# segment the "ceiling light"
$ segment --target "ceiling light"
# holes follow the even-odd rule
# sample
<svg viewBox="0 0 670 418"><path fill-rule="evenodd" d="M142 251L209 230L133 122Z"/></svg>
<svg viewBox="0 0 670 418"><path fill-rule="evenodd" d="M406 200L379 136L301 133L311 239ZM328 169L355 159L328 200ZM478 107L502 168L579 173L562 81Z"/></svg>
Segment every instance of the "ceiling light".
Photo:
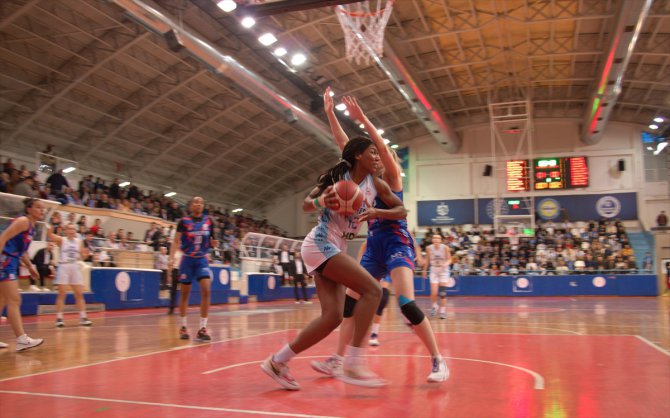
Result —
<svg viewBox="0 0 670 418"><path fill-rule="evenodd" d="M654 124L650 124L649 127L650 129L654 130L658 129L658 125Z"/></svg>
<svg viewBox="0 0 670 418"><path fill-rule="evenodd" d="M243 209L242 208L238 208L231 211L233 213L238 213L243 211Z"/></svg>
<svg viewBox="0 0 670 418"><path fill-rule="evenodd" d="M405 173L403 172L401 172L401 177L406 177Z"/></svg>
<svg viewBox="0 0 670 418"><path fill-rule="evenodd" d="M383 135L385 131L382 129L377 129L377 133L380 135Z"/></svg>
<svg viewBox="0 0 670 418"><path fill-rule="evenodd" d="M164 196L167 197L172 197L176 195L176 192L167 192L169 193L165 193Z"/></svg>
<svg viewBox="0 0 670 418"><path fill-rule="evenodd" d="M661 123L664 122L664 118L662 117L656 117L652 120L657 123Z"/></svg>
<svg viewBox="0 0 670 418"><path fill-rule="evenodd" d="M280 57L281 57L287 54L287 50L283 47L279 47L274 50L274 55Z"/></svg>
<svg viewBox="0 0 670 418"><path fill-rule="evenodd" d="M244 18L243 18L241 22L241 25L246 28L250 28L254 26L256 22L254 18L249 16Z"/></svg>
<svg viewBox="0 0 670 418"><path fill-rule="evenodd" d="M398 144L395 144L391 145L392 150L393 149L395 149L399 148L399 145Z"/></svg>
<svg viewBox="0 0 670 418"><path fill-rule="evenodd" d="M237 5L235 1L233 0L222 0L217 3L218 7L225 12L229 13L236 9Z"/></svg>
<svg viewBox="0 0 670 418"><path fill-rule="evenodd" d="M303 64L306 62L307 58L304 54L300 53L297 53L292 56L291 60L291 64L295 66L298 66Z"/></svg>
<svg viewBox="0 0 670 418"><path fill-rule="evenodd" d="M385 145L390 143L390 140L389 140L385 138L383 138L384 143Z"/></svg>
<svg viewBox="0 0 670 418"><path fill-rule="evenodd" d="M342 111L346 110L346 104L342 103L341 103L337 105L336 104L335 108L340 111Z"/></svg>
<svg viewBox="0 0 670 418"><path fill-rule="evenodd" d="M271 45L277 41L277 38L271 33L265 33L258 38L259 42L264 45L267 46Z"/></svg>
<svg viewBox="0 0 670 418"><path fill-rule="evenodd" d="M351 113L347 110L345 110L344 113L345 116L349 116L350 114Z"/></svg>
<svg viewBox="0 0 670 418"><path fill-rule="evenodd" d="M329 92L329 96L332 97L336 94L331 90Z"/></svg>
<svg viewBox="0 0 670 418"><path fill-rule="evenodd" d="M365 127L365 125L361 123L359 126L360 129L364 129Z"/></svg>
<svg viewBox="0 0 670 418"><path fill-rule="evenodd" d="M69 167L68 167L64 169L63 168L63 173L67 174L72 172L76 170L76 167L71 166Z"/></svg>
<svg viewBox="0 0 670 418"><path fill-rule="evenodd" d="M122 188L130 185L130 182L128 181L126 181L121 183L120 182L119 187L123 187Z"/></svg>

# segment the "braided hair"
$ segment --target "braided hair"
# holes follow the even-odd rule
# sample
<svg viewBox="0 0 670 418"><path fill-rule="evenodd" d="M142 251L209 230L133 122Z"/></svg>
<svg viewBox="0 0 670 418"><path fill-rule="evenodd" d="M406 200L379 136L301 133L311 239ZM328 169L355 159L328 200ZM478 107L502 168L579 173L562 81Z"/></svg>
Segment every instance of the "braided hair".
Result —
<svg viewBox="0 0 670 418"><path fill-rule="evenodd" d="M334 184L343 178L345 173L353 168L356 162L356 156L361 154L375 143L369 138L358 136L349 140L344 147L340 161L333 167L319 177L317 182L317 186L319 189L317 196L321 194L329 186Z"/></svg>

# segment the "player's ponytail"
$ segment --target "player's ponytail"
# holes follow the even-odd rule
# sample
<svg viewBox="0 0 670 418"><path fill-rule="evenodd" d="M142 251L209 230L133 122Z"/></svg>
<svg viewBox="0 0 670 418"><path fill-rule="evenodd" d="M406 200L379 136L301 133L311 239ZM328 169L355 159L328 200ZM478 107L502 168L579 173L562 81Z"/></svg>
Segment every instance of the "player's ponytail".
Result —
<svg viewBox="0 0 670 418"><path fill-rule="evenodd" d="M319 189L318 196L329 186L332 185L343 178L346 172L354 168L356 161L356 156L361 154L374 143L369 138L358 136L349 140L344 147L340 161L336 165L320 176L317 182L317 186Z"/></svg>

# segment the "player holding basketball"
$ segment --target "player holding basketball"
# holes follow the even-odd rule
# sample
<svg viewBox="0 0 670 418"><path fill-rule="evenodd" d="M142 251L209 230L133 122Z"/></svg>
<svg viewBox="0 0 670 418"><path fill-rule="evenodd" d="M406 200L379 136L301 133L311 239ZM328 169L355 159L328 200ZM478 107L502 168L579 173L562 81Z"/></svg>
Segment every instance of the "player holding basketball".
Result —
<svg viewBox="0 0 670 418"><path fill-rule="evenodd" d="M380 284L351 257L346 254L347 239L353 239L360 228L361 222L382 217L389 219L403 219L407 213L402 203L383 180L374 176L379 167L379 155L376 146L367 138L357 137L348 142L343 150L340 162L319 178L317 186L312 190L303 203L303 210L309 212L321 210L317 226L313 228L303 242L301 253L308 272L314 275L322 312L320 316L308 324L295 339L268 358L261 365L262 370L285 388L291 390L297 390L301 387L290 374L287 363L294 356L321 341L340 325L346 287L360 294L358 309L352 319L357 324L351 345L347 348L347 356L340 379L348 383L371 387L381 386L387 383L368 370L363 355L364 351L363 344L381 295ZM363 204L354 215L346 216L335 212L339 204L332 185L342 179L355 181L364 197ZM377 198L386 205L384 209L371 207L369 203Z"/></svg>
<svg viewBox="0 0 670 418"><path fill-rule="evenodd" d="M31 276L35 279L39 278L39 274L31 262L27 251L32 241L36 223L43 219L45 210L42 202L33 198L23 200L25 216L21 216L13 220L9 226L0 235L0 313L6 304L8 319L17 339L16 346L16 351L21 351L38 346L43 343L43 339L34 339L27 336L24 331L20 310L21 298L17 281L19 265L22 264L29 269ZM0 343L0 348L6 348L8 344Z"/></svg>
<svg viewBox="0 0 670 418"><path fill-rule="evenodd" d="M201 291L200 314L200 320L199 329L196 336L196 341L207 342L211 341L211 337L207 331L207 324L211 290L211 271L208 264L207 257L210 247L218 246L218 242L212 238L213 224L209 217L203 214L204 206L204 198L195 196L190 201L190 215L183 218L179 221L170 251L168 263L168 280L171 280L175 257L178 245L183 254L180 262L178 279L181 291L179 308L181 320L181 327L179 333L180 339L186 340L190 338L187 328L187 320L186 313L192 284L194 280L198 282Z"/></svg>
<svg viewBox="0 0 670 418"><path fill-rule="evenodd" d="M447 286L450 277L449 272L449 268L452 262L451 252L448 247L442 243L442 236L436 233L432 237L432 245L428 246L426 252L426 262L423 268L423 277L426 278L428 265L430 265L431 303L432 301L431 317L437 313L438 307L437 297L440 297L439 310L441 319L446 319L446 308Z"/></svg>
<svg viewBox="0 0 670 418"><path fill-rule="evenodd" d="M49 239L60 247L60 252L59 263L55 282L58 286L58 295L56 301L56 307L57 317L55 326L60 328L64 326L63 315L63 311L66 294L66 287L69 286L72 290L74 294L76 307L78 308L80 315L80 325L85 326L91 326L92 322L87 317L83 292L83 281L79 264L79 261L86 258L88 254L87 250L84 248L82 240L76 237L77 231L74 224L68 224L65 229L66 237L64 238L53 233L50 226L48 231Z"/></svg>
<svg viewBox="0 0 670 418"><path fill-rule="evenodd" d="M380 279L389 273L403 314L413 326L414 330L431 354L431 371L427 378L428 382L442 382L448 379L449 371L445 361L442 357L429 321L414 300L414 259L415 255L412 238L407 228L406 218L397 220L383 219L375 219L368 222L368 235L365 252L360 263L375 279ZM388 184L395 195L402 201L402 179L400 166L384 143L376 128L363 113L355 98L346 97L342 100L350 114L351 119L363 124L366 130L379 150L380 158L383 165L382 177ZM345 343L350 340L352 332L359 332L357 322L352 330L354 323L347 319L351 316L357 303L355 289L351 289L347 292L344 311L344 319L341 329L337 353L323 362L312 362L312 367L321 373L337 376L340 372ZM340 149L346 146L348 138L338 122L333 109L333 101L328 87L324 95L324 107L327 113L332 132ZM375 209L386 207L384 202L377 199L375 203Z"/></svg>

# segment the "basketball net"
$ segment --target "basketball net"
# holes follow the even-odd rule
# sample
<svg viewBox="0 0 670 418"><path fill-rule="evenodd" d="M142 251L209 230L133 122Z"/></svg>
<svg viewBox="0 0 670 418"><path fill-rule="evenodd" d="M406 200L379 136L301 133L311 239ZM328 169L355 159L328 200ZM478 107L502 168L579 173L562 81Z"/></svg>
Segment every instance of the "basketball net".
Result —
<svg viewBox="0 0 670 418"><path fill-rule="evenodd" d="M369 66L372 57L368 48L372 49L376 55L383 55L384 31L392 11L394 0L368 0L336 7L336 14L341 25L345 36L346 56L349 61L358 64L364 63Z"/></svg>

